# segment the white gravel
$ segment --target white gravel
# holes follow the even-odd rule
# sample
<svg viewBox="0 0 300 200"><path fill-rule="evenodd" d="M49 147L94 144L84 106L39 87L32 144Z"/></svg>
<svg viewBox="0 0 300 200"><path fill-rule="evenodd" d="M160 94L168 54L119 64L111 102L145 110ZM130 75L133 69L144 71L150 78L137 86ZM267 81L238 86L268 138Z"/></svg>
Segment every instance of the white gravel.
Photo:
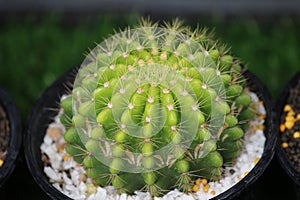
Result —
<svg viewBox="0 0 300 200"><path fill-rule="evenodd" d="M134 195L120 194L111 186L103 188L94 186L92 183L91 179L86 177L84 168L78 164L70 157L68 155L63 147L65 143L63 136L65 129L59 120L59 113L54 122L50 124L41 147L41 151L44 155L43 159L46 164L44 168L45 174L49 177L49 181L59 190L66 195L73 199L84 200L102 199L113 200L143 200L152 199L149 193L146 193L137 191ZM235 165L231 167L226 167L224 171L224 176L221 180L214 182L209 182L210 187L208 191L204 193L204 188L203 184L200 184L200 189L198 192L187 195L176 190L171 191L162 197L155 197L154 200L167 200L172 199L177 200L209 199L229 189L247 175L259 160L262 155L264 150L265 138L262 128L256 128L258 127L262 127L265 119L259 117L251 122L251 128L245 133L243 150ZM257 111L260 116L266 115L265 109L255 93L249 92L252 99L256 104ZM58 136L61 132L61 137L54 137L48 132L55 130Z"/></svg>

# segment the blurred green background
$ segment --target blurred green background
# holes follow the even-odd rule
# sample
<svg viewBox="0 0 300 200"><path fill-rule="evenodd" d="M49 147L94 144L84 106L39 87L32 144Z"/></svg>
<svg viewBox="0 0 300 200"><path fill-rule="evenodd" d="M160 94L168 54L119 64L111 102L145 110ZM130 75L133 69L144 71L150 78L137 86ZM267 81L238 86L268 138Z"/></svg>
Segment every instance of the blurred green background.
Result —
<svg viewBox="0 0 300 200"><path fill-rule="evenodd" d="M180 10L171 11L171 14L164 14L165 8L151 14L135 12L102 12L94 11L92 15L82 12L69 14L62 12L37 12L39 6L35 6L35 12L30 12L30 5L27 5L27 12L4 12L5 7L0 0L0 84L13 98L21 112L25 130L27 117L41 94L58 78L70 69L81 64L89 50L93 48L116 30L137 24L141 16L149 16L155 20L169 20L181 15L175 14ZM185 24L193 26L199 25L214 29L216 38L230 46L234 55L240 58L243 62L265 85L275 101L286 84L300 69L300 11L297 16L282 13L278 10L277 14L264 14L264 9L260 9L258 14L248 13L244 15L240 13L234 13L239 10L232 10L229 15L222 15L214 13L204 14L193 9L193 15L182 16L178 18L185 20ZM254 186L256 189L252 190L248 189L254 196L253 200L259 198L254 193L262 194L259 199L294 199L295 193L291 180L280 167L274 158L272 164ZM0 192L0 199L19 199L19 194L24 195L32 199L48 199L38 186L33 180L27 168L23 156L20 157L22 161L6 185ZM245 199L251 199L247 192Z"/></svg>
<svg viewBox="0 0 300 200"><path fill-rule="evenodd" d="M81 63L89 50L93 48L116 29L136 24L140 16L139 14L102 14L79 18L73 20L60 14L54 13L40 16L28 14L21 18L17 16L6 17L0 25L0 86L4 87L11 95L19 108L24 119L28 114L41 93L55 80L69 69ZM216 15L212 17L201 17L190 19L180 18L185 20L185 24L205 26L214 30L217 38L232 47L232 51L237 57L241 58L248 68L261 79L275 99L288 80L299 70L300 46L300 21L291 17L238 17L224 18Z"/></svg>

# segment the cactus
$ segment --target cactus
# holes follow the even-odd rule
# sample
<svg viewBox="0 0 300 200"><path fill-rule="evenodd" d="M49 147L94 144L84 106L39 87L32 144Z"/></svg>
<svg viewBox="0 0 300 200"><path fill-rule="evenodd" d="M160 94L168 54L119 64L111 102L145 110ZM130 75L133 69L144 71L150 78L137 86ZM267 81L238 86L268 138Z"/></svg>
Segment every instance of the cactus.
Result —
<svg viewBox="0 0 300 200"><path fill-rule="evenodd" d="M243 137L249 122L255 114L251 106L251 97L246 93L247 81L243 76L240 61L231 55L227 47L214 40L213 34L206 29L199 29L193 30L189 27L185 26L178 20L160 25L143 19L141 25L133 30L129 28L107 39L92 50L82 65L75 80L72 95L61 102L62 109L61 122L66 126L65 140L67 141L66 150L74 159L85 167L87 174L95 184L102 186L112 185L120 192L131 194L138 190L148 192L153 196L160 196L175 188L183 192L188 193L192 191L193 182L196 178L201 177L211 180L219 180L222 176L223 167L227 165L233 165L243 146Z"/></svg>

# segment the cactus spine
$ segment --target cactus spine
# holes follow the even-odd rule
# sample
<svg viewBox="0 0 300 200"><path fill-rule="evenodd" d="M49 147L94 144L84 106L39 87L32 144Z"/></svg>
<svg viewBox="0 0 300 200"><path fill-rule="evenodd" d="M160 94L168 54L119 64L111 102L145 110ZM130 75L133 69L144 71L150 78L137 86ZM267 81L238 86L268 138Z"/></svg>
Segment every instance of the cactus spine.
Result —
<svg viewBox="0 0 300 200"><path fill-rule="evenodd" d="M101 186L112 185L121 192L132 193L137 190L150 192L152 196L160 196L175 188L186 193L191 192L194 178L201 177L216 181L222 177L222 166L233 164L238 156L243 145L243 137L249 121L255 113L251 110L251 97L244 91L247 84L245 79L242 75L240 62L231 56L226 48L213 40L212 34L205 29L192 30L188 27L184 26L177 20L163 26L144 20L137 29L128 29L111 37L100 44L92 51L82 65L74 84L72 96L63 100L61 105L64 110L61 120L66 127L65 139L67 143L66 150L78 162L83 164L87 171L87 175L93 179L94 183Z"/></svg>

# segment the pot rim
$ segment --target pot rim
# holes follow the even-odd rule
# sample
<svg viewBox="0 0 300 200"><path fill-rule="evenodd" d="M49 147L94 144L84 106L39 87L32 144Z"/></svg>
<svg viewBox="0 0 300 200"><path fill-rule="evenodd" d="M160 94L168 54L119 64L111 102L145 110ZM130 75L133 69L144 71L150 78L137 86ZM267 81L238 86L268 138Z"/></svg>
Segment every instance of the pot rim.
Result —
<svg viewBox="0 0 300 200"><path fill-rule="evenodd" d="M279 128L276 131L278 139L276 147L276 156L281 166L288 175L294 182L297 186L299 189L300 187L300 172L296 169L294 165L288 157L281 145L280 133ZM282 90L276 103L277 107L278 118L275 124L279 127L281 118L282 111L286 103L286 99L290 93L290 89L294 88L296 85L299 80L300 82L300 71L294 75L285 86Z"/></svg>
<svg viewBox="0 0 300 200"><path fill-rule="evenodd" d="M75 77L77 73L78 67L76 67L69 70L62 75L43 92L34 105L34 106L27 118L27 124L26 131L24 135L24 145L25 159L29 170L32 176L35 181L39 186L47 195L53 199L71 199L58 190L53 185L49 183L48 179L41 168L39 166L39 160L42 161L41 157L39 158L34 157L34 146L31 145L33 137L31 133L33 128L32 121L34 121L37 113L43 114L42 112L46 110L51 110L57 113L53 108L44 109L44 98L53 98L52 94L57 88L58 92L54 98L60 98L66 91L72 87L72 84L66 84L66 82L71 81ZM58 106L60 105L55 105Z"/></svg>
<svg viewBox="0 0 300 200"><path fill-rule="evenodd" d="M0 167L0 187L4 185L5 183L9 178L13 172L18 162L22 144L22 131L21 116L17 107L15 103L11 97L5 89L0 87L0 103L4 110L6 114L9 121L10 133L10 138L7 155L5 159L2 167Z"/></svg>

